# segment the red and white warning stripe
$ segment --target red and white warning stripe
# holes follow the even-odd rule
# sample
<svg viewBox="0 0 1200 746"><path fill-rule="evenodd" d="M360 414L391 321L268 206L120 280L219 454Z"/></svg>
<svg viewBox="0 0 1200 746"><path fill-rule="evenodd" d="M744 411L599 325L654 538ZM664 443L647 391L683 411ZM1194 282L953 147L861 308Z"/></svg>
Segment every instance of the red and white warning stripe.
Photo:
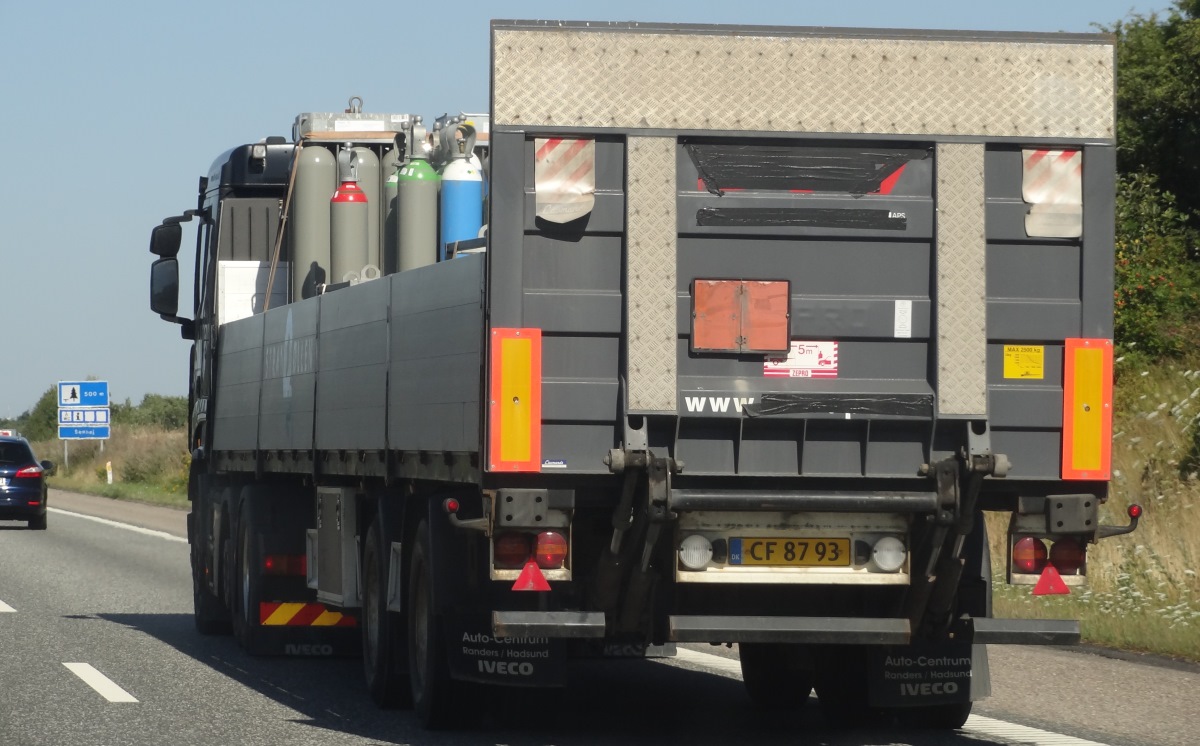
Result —
<svg viewBox="0 0 1200 746"><path fill-rule="evenodd" d="M1022 198L1028 204L1039 204L1082 205L1082 154L1080 150L1023 150Z"/></svg>
<svg viewBox="0 0 1200 746"><path fill-rule="evenodd" d="M593 209L595 186L595 141L590 139L536 138L535 143L535 175L536 215L540 218L557 223L567 223L585 216Z"/></svg>

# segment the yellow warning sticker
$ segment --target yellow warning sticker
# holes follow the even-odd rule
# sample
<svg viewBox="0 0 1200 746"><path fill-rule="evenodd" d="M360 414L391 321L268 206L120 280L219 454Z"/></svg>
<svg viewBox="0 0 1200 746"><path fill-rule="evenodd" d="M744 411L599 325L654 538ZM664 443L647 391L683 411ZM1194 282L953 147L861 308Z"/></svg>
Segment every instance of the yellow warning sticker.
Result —
<svg viewBox="0 0 1200 746"><path fill-rule="evenodd" d="M1005 379L1044 379L1044 346L1038 345L1004 345L1004 369L1003 374Z"/></svg>

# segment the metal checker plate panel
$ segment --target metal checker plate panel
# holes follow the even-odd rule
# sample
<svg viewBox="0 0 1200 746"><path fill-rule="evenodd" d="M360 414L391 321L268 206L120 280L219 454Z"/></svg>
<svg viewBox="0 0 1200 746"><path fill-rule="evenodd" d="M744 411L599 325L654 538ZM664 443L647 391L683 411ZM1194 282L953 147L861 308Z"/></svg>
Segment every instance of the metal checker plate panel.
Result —
<svg viewBox="0 0 1200 746"><path fill-rule="evenodd" d="M802 35L662 33L573 29L497 29L493 31L494 124L498 126L545 126L980 136L1008 136L1110 139L1114 138L1114 70L1112 45L1019 40L859 38Z"/></svg>
<svg viewBox="0 0 1200 746"><path fill-rule="evenodd" d="M943 415L985 415L987 411L986 342L986 255L984 161L985 150L982 144L938 144L937 149L937 248L938 410Z"/></svg>
<svg viewBox="0 0 1200 746"><path fill-rule="evenodd" d="M628 139L627 260L626 275L628 386L628 405L631 412L676 411L676 142L675 138L650 137L632 137Z"/></svg>

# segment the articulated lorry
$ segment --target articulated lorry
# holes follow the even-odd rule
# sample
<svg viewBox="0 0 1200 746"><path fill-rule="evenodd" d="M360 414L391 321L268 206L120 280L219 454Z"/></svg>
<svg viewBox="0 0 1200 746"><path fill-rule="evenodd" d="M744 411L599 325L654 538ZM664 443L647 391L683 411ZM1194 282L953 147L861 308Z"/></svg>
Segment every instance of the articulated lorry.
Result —
<svg viewBox="0 0 1200 746"><path fill-rule="evenodd" d="M491 99L488 113L442 116L428 129L420 115L347 112L298 115L291 138L271 137L223 153L200 183L196 207L154 228L151 308L191 339L189 531L197 629L233 633L251 654L326 655L361 649L368 690L381 705L411 705L430 728L459 723L475 709L462 686L561 686L574 656L662 653L681 643L737 644L748 695L766 707L799 707L814 689L827 717L846 722L880 711L919 726L957 728L988 689L986 644L1076 642L1077 622L992 618L992 572L983 511L1008 515L1005 581L1061 592L1086 581L1088 545L1137 525L1100 526L1110 473L1115 162L1112 39L1102 36L495 21L491 27ZM197 222L192 314L178 314L181 222Z"/></svg>

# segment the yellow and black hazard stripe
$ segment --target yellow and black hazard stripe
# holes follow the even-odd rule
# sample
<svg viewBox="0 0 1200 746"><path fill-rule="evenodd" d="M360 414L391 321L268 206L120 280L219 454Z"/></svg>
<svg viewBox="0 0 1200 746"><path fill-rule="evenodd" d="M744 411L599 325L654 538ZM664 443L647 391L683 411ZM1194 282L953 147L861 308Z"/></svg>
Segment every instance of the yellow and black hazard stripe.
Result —
<svg viewBox="0 0 1200 746"><path fill-rule="evenodd" d="M346 627L357 627L357 618L327 609L323 604L314 603L261 602L260 607L260 622L261 626Z"/></svg>

